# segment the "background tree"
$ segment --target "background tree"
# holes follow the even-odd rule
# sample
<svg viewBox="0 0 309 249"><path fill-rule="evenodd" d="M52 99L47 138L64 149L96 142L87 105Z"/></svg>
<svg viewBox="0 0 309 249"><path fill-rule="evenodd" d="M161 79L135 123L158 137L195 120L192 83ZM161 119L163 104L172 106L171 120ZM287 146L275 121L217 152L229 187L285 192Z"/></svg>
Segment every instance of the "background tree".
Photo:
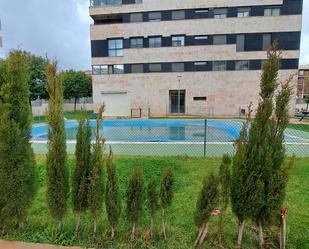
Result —
<svg viewBox="0 0 309 249"><path fill-rule="evenodd" d="M80 231L79 230L80 224L80 217L81 213L85 211L88 207L88 201L87 197L89 183L89 179L91 160L91 130L89 120L85 120L85 117L80 117L77 135L77 141L75 153L75 159L76 157L75 165L73 169L72 180L72 202L73 210L76 214L76 232Z"/></svg>
<svg viewBox="0 0 309 249"><path fill-rule="evenodd" d="M134 240L136 236L136 227L142 215L143 210L144 192L144 180L142 171L139 169L134 169L133 173L130 177L129 180L126 194L127 200L127 216L129 220L132 225L132 228L131 239Z"/></svg>
<svg viewBox="0 0 309 249"><path fill-rule="evenodd" d="M0 69L1 74L0 79L0 173L0 225L7 225L16 222L20 227L25 220L28 210L34 199L37 188L37 173L33 151L30 144L31 134L31 114L29 104L29 98L28 75L26 64L26 59L23 53L19 50L10 52L9 56L6 62L1 62Z"/></svg>
<svg viewBox="0 0 309 249"><path fill-rule="evenodd" d="M81 71L76 71L70 70L62 73L64 88L64 98L66 99L70 99L74 98L74 111L76 111L76 107L77 101L79 98L86 97L91 97L92 95L92 82L91 77L85 74L85 73Z"/></svg>
<svg viewBox="0 0 309 249"><path fill-rule="evenodd" d="M173 196L174 194L174 190L175 178L171 167L167 167L164 172L162 176L161 186L160 190L160 194L162 213L162 224L163 234L166 240L167 236L167 223L166 210L172 203Z"/></svg>
<svg viewBox="0 0 309 249"><path fill-rule="evenodd" d="M109 224L110 222L111 230L111 235L112 239L114 239L115 233L118 223L121 211L120 189L119 188L118 178L115 165L113 163L113 154L111 149L110 148L110 153L107 162L107 179L105 197L106 208Z"/></svg>
<svg viewBox="0 0 309 249"><path fill-rule="evenodd" d="M67 210L67 201L69 193L69 175L67 166L66 137L64 124L63 103L63 94L61 78L57 73L57 62L54 61L53 63L48 65L46 71L48 82L48 90L49 96L47 118L47 122L49 126L48 133L48 149L46 166L47 192L47 203L52 217L58 220L58 229L60 229Z"/></svg>
<svg viewBox="0 0 309 249"><path fill-rule="evenodd" d="M93 150L91 158L91 167L89 177L89 184L88 201L89 209L91 213L93 221L93 231L95 235L97 228L97 220L102 210L104 198L104 179L103 175L104 159L104 140L102 140L100 136L100 132L102 125L102 117L104 110L104 104L100 108L99 113L97 117L95 134L96 138L95 144L93 146Z"/></svg>
<svg viewBox="0 0 309 249"><path fill-rule="evenodd" d="M155 215L158 209L159 205L159 196L157 190L157 180L153 177L152 177L149 182L147 189L148 208L149 209L150 221L150 236L153 237L154 223Z"/></svg>
<svg viewBox="0 0 309 249"><path fill-rule="evenodd" d="M222 160L219 170L219 205L221 213L219 217L218 226L218 234L219 240L221 243L223 215L224 216L229 203L230 197L231 177L230 171L230 167L232 162L231 158L228 154L224 154Z"/></svg>
<svg viewBox="0 0 309 249"><path fill-rule="evenodd" d="M195 214L194 215L194 219L195 223L199 229L199 232L196 240L194 244L194 247L199 246L201 246L207 234L209 221L212 215L212 214L218 203L218 185L219 183L217 177L216 177L212 174L209 175L209 176L204 179L202 188L200 192L199 197L197 201Z"/></svg>

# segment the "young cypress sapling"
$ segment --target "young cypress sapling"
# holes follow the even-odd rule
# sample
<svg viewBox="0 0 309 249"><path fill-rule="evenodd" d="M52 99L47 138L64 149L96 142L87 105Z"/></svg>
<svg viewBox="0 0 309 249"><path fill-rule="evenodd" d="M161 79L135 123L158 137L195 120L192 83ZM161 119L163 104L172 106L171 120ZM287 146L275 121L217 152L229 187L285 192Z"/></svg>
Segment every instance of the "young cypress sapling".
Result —
<svg viewBox="0 0 309 249"><path fill-rule="evenodd" d="M147 189L148 208L149 209L150 221L150 233L151 239L153 236L155 215L157 211L159 206L158 207L159 196L157 190L157 180L153 177L152 177L149 182Z"/></svg>

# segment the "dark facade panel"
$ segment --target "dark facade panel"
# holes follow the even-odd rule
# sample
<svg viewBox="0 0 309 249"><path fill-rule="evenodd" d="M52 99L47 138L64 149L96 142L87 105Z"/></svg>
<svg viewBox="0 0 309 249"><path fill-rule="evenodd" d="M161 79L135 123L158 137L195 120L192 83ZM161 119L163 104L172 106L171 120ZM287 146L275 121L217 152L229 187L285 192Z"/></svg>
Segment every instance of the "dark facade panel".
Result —
<svg viewBox="0 0 309 249"><path fill-rule="evenodd" d="M123 39L123 48L126 49L130 48L131 47L130 44L130 39Z"/></svg>
<svg viewBox="0 0 309 249"><path fill-rule="evenodd" d="M130 23L130 14L128 13L124 13L123 15L122 13L123 23Z"/></svg>
<svg viewBox="0 0 309 249"><path fill-rule="evenodd" d="M264 6L252 6L251 9L251 16L264 16Z"/></svg>
<svg viewBox="0 0 309 249"><path fill-rule="evenodd" d="M172 19L171 16L171 14L172 16L171 11L162 11L162 19L163 21L167 20L171 20Z"/></svg>
<svg viewBox="0 0 309 249"><path fill-rule="evenodd" d="M227 71L234 71L235 69L235 61L227 61Z"/></svg>
<svg viewBox="0 0 309 249"><path fill-rule="evenodd" d="M230 7L229 6L228 11L227 17L237 17L237 7Z"/></svg>
<svg viewBox="0 0 309 249"><path fill-rule="evenodd" d="M263 45L263 35L261 34L245 34L245 51L262 51Z"/></svg>
<svg viewBox="0 0 309 249"><path fill-rule="evenodd" d="M172 68L170 67L172 67L171 64L172 63L162 63L162 72L171 72L172 70Z"/></svg>
<svg viewBox="0 0 309 249"><path fill-rule="evenodd" d="M272 33L272 42L276 42L275 41L278 43L278 48L282 50L298 50L300 49L301 33L299 32L280 32L276 33Z"/></svg>
<svg viewBox="0 0 309 249"><path fill-rule="evenodd" d="M279 68L284 69L298 69L299 65L299 60L297 59L283 59L281 62L281 67Z"/></svg>
<svg viewBox="0 0 309 249"><path fill-rule="evenodd" d="M124 67L124 73L131 73L131 65L129 64L125 64Z"/></svg>
<svg viewBox="0 0 309 249"><path fill-rule="evenodd" d="M171 37L162 37L162 47L168 47L172 46L172 44Z"/></svg>
<svg viewBox="0 0 309 249"><path fill-rule="evenodd" d="M252 70L260 70L261 68L261 60L251 60L249 63L249 69Z"/></svg>
<svg viewBox="0 0 309 249"><path fill-rule="evenodd" d="M227 44L236 44L236 35L232 34L231 35L227 35Z"/></svg>
<svg viewBox="0 0 309 249"><path fill-rule="evenodd" d="M122 4L135 4L135 0L122 0Z"/></svg>
<svg viewBox="0 0 309 249"><path fill-rule="evenodd" d="M108 55L108 45L107 40L100 40L96 41L91 41L91 53L92 57L107 57Z"/></svg>
<svg viewBox="0 0 309 249"><path fill-rule="evenodd" d="M281 8L281 14L284 15L293 15L302 14L303 4L303 0L284 0L283 2L283 6Z"/></svg>

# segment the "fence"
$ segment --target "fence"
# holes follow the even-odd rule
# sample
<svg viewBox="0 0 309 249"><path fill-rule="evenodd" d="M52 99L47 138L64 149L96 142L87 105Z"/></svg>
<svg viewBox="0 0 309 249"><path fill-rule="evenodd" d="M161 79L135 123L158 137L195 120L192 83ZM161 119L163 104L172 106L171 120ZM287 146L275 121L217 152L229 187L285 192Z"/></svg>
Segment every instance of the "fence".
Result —
<svg viewBox="0 0 309 249"><path fill-rule="evenodd" d="M234 142L238 138L240 130L243 124L243 120L237 119L230 120L224 119L216 119L202 120L198 119L164 120L139 120L105 120L103 126L102 135L106 140L106 147L111 146L115 154L120 155L171 156L185 155L190 156L204 156L213 157L222 156L224 153L235 154ZM309 121L308 123L291 125L285 130L285 145L287 154L302 157L309 156ZM38 125L34 127L32 132L33 138L33 146L36 153L46 153L47 149L46 145L47 131L47 126ZM74 153L76 141L77 121L66 121L67 141L68 153ZM91 120L91 126L95 127L95 121Z"/></svg>

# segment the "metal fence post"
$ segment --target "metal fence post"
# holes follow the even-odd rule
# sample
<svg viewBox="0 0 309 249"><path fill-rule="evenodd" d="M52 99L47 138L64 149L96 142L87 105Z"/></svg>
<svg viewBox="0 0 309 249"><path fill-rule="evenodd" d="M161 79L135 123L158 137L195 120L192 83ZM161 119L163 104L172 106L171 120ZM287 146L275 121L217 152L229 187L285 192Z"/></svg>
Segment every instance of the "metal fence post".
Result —
<svg viewBox="0 0 309 249"><path fill-rule="evenodd" d="M206 144L207 146L207 119L203 120L205 121L204 126L204 157L206 157L207 148Z"/></svg>

